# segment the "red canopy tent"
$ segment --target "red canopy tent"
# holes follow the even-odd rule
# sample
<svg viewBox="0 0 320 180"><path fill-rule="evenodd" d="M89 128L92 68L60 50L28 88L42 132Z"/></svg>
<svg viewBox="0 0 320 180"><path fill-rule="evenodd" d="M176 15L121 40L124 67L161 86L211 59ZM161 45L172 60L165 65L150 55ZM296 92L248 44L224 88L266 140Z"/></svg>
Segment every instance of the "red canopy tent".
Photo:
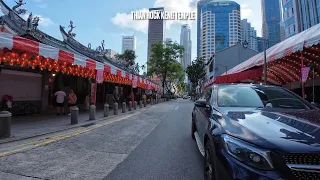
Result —
<svg viewBox="0 0 320 180"><path fill-rule="evenodd" d="M319 62L320 46L319 48L320 40L320 23L302 32L279 43L273 46L267 50L267 82L271 84L279 85L283 85L291 82L300 81L301 79L301 68L305 66L310 63L314 63L316 67L315 70L315 76L319 76L320 70ZM242 63L229 70L228 69L228 74L224 74L215 78L214 82L204 84L206 88L207 87L215 83L217 84L224 83L235 83L249 80L253 82L262 82L263 71L262 68L264 61L264 53L262 52Z"/></svg>

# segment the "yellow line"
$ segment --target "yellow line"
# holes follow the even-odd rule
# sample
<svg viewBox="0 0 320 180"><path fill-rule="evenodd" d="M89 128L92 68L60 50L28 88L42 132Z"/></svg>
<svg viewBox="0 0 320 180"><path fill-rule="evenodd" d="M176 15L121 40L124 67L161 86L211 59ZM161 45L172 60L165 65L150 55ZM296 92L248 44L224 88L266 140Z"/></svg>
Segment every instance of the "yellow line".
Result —
<svg viewBox="0 0 320 180"><path fill-rule="evenodd" d="M106 123L97 124L96 126L83 130L79 130L74 132L70 135L60 136L55 136L53 137L49 140L38 143L35 141L23 144L17 146L23 146L22 148L16 149L13 150L0 153L0 158L6 156L24 151L24 150L28 150L42 146L44 146L58 141L63 140L80 135L82 134L110 124L121 121L139 113L140 112L136 112L136 113L114 120L106 122ZM31 147L30 145L31 143ZM25 146L26 145L28 146Z"/></svg>

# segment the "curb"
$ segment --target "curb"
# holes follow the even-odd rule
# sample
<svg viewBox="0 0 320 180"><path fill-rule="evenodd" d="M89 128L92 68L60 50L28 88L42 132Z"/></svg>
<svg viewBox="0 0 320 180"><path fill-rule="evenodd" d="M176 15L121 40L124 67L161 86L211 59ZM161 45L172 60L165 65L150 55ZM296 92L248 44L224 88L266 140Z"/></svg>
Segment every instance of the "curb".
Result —
<svg viewBox="0 0 320 180"><path fill-rule="evenodd" d="M69 126L64 128L61 128L57 130L48 131L46 132L29 135L22 137L13 137L4 139L0 139L0 144L3 144L12 142L17 141L24 140L32 138L46 135L54 133L61 132L67 130L74 129L79 127L88 125L94 123L103 121L111 119L122 116L123 115L129 114L133 114L133 113L150 109L151 107L163 103L159 103L154 105L145 107L144 108L130 111L125 112L127 113L123 113L116 115L114 115L106 117L99 118L95 120L86 120L85 122L74 125L69 124Z"/></svg>

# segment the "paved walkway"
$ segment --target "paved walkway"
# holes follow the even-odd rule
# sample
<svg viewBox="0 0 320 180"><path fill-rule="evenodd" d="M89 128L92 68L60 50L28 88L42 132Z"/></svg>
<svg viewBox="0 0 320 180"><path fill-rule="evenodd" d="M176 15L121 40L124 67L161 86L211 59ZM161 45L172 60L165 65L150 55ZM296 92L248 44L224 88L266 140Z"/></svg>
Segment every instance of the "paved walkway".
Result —
<svg viewBox="0 0 320 180"><path fill-rule="evenodd" d="M58 116L56 114L32 116L28 116L12 117L11 131L12 137L5 139L0 139L0 144L3 143L36 136L42 135L67 129L75 127L92 122L93 121L89 121L89 112L79 112L79 125L71 125L71 116L66 115L62 115ZM103 119L103 110L99 108L96 112L96 119ZM110 109L108 118L115 116L112 109ZM118 115L123 114L120 107ZM138 110L140 109L138 106ZM127 109L127 113L129 113L128 111Z"/></svg>

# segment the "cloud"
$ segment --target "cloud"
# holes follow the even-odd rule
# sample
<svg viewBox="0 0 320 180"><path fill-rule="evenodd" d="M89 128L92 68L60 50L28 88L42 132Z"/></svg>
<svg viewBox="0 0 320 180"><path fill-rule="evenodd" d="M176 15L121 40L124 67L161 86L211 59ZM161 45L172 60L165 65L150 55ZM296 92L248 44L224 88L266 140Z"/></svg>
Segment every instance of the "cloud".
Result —
<svg viewBox="0 0 320 180"><path fill-rule="evenodd" d="M48 27L56 24L49 18L43 17L44 16L34 14L33 17L39 16L38 17L40 18L39 25L40 26L44 27ZM30 14L25 14L21 17L26 20L27 20L29 15Z"/></svg>
<svg viewBox="0 0 320 180"><path fill-rule="evenodd" d="M146 20L133 20L132 14L130 13L117 13L111 20L114 24L119 26L123 28L127 28L136 30L141 32L146 33L148 28L148 21ZM142 10L137 10L139 11L148 12L148 9L140 9Z"/></svg>
<svg viewBox="0 0 320 180"><path fill-rule="evenodd" d="M156 0L154 4L154 7L164 7L165 11L172 12L196 12L196 0ZM133 18L131 12L129 13L118 13L112 18L112 22L116 25L117 25L123 28L127 28L131 29L145 33L147 33L148 25L148 21L146 20L133 20ZM193 21L173 20L167 20L166 23L166 28L168 29L174 24L184 24L188 23L191 27ZM137 11L141 11L146 12L150 11L149 10L145 8L144 9L136 10Z"/></svg>

